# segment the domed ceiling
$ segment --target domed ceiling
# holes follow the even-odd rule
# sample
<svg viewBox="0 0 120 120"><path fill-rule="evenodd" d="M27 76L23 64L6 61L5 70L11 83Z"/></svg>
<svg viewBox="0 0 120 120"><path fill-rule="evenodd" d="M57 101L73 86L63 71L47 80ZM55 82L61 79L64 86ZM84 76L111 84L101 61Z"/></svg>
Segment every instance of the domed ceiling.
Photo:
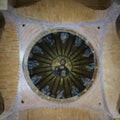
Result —
<svg viewBox="0 0 120 120"><path fill-rule="evenodd" d="M32 83L31 86L34 90L33 86L37 89L38 93L39 93L43 96L50 99L59 100L71 99L74 97L78 97L87 91L87 89L91 86L94 81L95 77L97 63L96 59L95 52L90 44L85 38L80 35L76 35L74 32L64 31L65 30L61 31L49 33L45 35L36 42L32 47L30 51L28 56L26 66L28 72L26 76L30 76L27 79L29 78L28 83Z"/></svg>

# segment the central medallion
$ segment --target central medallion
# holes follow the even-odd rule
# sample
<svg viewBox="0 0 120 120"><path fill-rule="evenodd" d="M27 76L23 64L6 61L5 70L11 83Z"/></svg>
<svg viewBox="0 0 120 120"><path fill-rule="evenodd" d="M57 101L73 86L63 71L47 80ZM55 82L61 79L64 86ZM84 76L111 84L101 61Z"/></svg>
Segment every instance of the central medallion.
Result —
<svg viewBox="0 0 120 120"><path fill-rule="evenodd" d="M52 66L52 70L55 76L56 75L58 77L59 77L63 78L68 76L71 71L72 67L71 63L69 59L65 57L57 57L54 61L53 59Z"/></svg>
<svg viewBox="0 0 120 120"><path fill-rule="evenodd" d="M72 31L62 30L58 30L56 33L56 30L54 31L44 35L33 44L30 48L30 50L24 66L27 71L28 71L26 75L27 77L27 81L33 90L45 98L53 100L66 100L72 99L77 96L79 96L83 94L92 84L95 78L96 68L97 63L95 57L95 52L89 42L80 35Z"/></svg>

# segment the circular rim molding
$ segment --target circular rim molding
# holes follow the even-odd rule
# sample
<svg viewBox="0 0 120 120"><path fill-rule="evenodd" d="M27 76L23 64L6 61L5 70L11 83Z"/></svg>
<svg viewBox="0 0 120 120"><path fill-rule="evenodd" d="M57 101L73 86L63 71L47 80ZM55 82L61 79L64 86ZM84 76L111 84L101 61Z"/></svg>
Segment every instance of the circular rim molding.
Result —
<svg viewBox="0 0 120 120"><path fill-rule="evenodd" d="M78 33L72 30L68 29L60 28L55 28L57 29L52 29L43 32L32 41L27 48L25 52L22 65L25 78L28 84L34 92L42 98L47 100L50 101L60 103L72 102L78 99L79 99L80 96L84 94L91 88L94 83L97 76L98 70L98 59L96 53L96 52L93 47L87 39ZM70 45L71 43L72 48L71 50ZM61 52L65 50L68 52ZM57 80L60 81L58 85ZM47 72L49 73L51 74L47 74ZM81 66L78 65L80 64ZM53 82L50 81L55 81Z"/></svg>

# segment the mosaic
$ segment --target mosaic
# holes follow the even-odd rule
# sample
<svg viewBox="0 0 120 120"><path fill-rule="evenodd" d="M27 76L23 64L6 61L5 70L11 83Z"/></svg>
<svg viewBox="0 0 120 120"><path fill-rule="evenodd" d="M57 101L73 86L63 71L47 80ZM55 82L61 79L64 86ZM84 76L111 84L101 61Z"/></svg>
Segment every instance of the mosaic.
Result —
<svg viewBox="0 0 120 120"><path fill-rule="evenodd" d="M95 72L96 66L96 64L94 52L91 48L82 37L76 35L69 32L60 31L58 32L53 32L46 35L36 42L32 48L28 57L27 63L27 67L30 78L31 81L41 94L42 94L51 98L58 99L66 99L78 96L84 91L88 88L90 87L93 82L93 77Z"/></svg>

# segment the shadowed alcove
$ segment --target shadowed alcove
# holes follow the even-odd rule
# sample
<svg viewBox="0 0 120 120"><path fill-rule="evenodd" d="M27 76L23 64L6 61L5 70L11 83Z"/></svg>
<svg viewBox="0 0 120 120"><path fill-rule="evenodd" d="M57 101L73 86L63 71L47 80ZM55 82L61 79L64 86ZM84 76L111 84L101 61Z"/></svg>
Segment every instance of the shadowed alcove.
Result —
<svg viewBox="0 0 120 120"><path fill-rule="evenodd" d="M14 24L9 15L5 16L7 15L0 14L0 47L0 94L0 113L3 112L3 107L4 109L4 112L9 111L12 105L14 100L15 100L16 95L18 86L18 78L19 60L18 45L17 36ZM4 107L3 106L4 103Z"/></svg>
<svg viewBox="0 0 120 120"><path fill-rule="evenodd" d="M2 38L2 34L3 34L4 28L5 27L5 20L4 17L2 13L0 13L0 42ZM4 111L4 101L0 92L0 114ZM0 91L1 92L1 91Z"/></svg>
<svg viewBox="0 0 120 120"><path fill-rule="evenodd" d="M114 0L76 0L78 1L85 5L86 6L92 9L98 10L102 10L106 9L111 6Z"/></svg>
<svg viewBox="0 0 120 120"><path fill-rule="evenodd" d="M2 13L0 13L0 40L2 38L2 34L4 30L5 25L5 21L4 17Z"/></svg>
<svg viewBox="0 0 120 120"><path fill-rule="evenodd" d="M120 15L119 15L116 21L116 27L117 33L120 39Z"/></svg>
<svg viewBox="0 0 120 120"><path fill-rule="evenodd" d="M36 3L37 2L42 0L10 0L10 4L14 7L16 8L21 7L29 6Z"/></svg>
<svg viewBox="0 0 120 120"><path fill-rule="evenodd" d="M4 110L4 101L0 92L0 114L2 114Z"/></svg>
<svg viewBox="0 0 120 120"><path fill-rule="evenodd" d="M99 10L103 10L109 8L107 7L111 7L110 6L113 2L115 0L74 0L79 3L79 2L88 7L92 9ZM44 1L42 0L11 0L12 5L17 8L20 7L30 6L31 5L37 3L35 2Z"/></svg>
<svg viewBox="0 0 120 120"><path fill-rule="evenodd" d="M103 1L96 0L88 1L90 0L85 1L81 0L59 0L61 1L55 0L29 0L29 3L28 0L12 0L11 2L14 8L14 9L18 15L22 17L31 19L39 21L57 23L73 23L83 21L93 21L101 19L106 15L106 11L102 9L108 8L112 3L110 0L101 0ZM95 6L95 10L94 8ZM16 6L18 7L15 7Z"/></svg>

